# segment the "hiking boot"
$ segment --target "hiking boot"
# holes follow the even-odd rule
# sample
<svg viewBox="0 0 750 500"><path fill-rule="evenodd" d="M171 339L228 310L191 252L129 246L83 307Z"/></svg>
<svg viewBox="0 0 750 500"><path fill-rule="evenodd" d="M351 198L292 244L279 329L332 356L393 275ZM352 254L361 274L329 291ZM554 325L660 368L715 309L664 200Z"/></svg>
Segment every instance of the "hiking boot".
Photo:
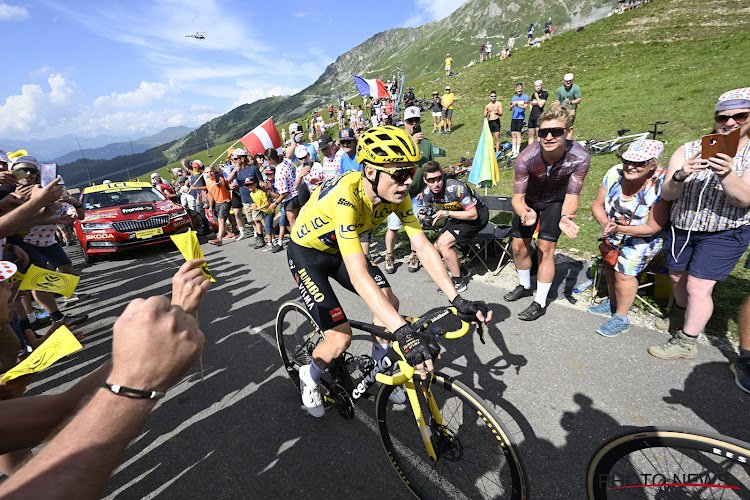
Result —
<svg viewBox="0 0 750 500"><path fill-rule="evenodd" d="M588 307L588 312L598 315L610 317L614 313L616 309L609 299L606 298L598 304Z"/></svg>
<svg viewBox="0 0 750 500"><path fill-rule="evenodd" d="M618 316L613 316L609 321L597 329L596 332L601 335L607 337L614 337L621 333L627 332L629 329L629 324L624 321Z"/></svg>
<svg viewBox="0 0 750 500"><path fill-rule="evenodd" d="M746 393L750 393L750 358L738 358L735 362L730 365L730 370L735 374L735 382L738 387Z"/></svg>
<svg viewBox="0 0 750 500"><path fill-rule="evenodd" d="M266 244L262 237L258 237L260 236L256 237L256 242L254 246L255 249L259 249L263 248Z"/></svg>
<svg viewBox="0 0 750 500"><path fill-rule="evenodd" d="M527 308L519 313L518 314L519 319L526 321L533 321L544 315L546 312L546 307L541 306L538 302L534 301Z"/></svg>
<svg viewBox="0 0 750 500"><path fill-rule="evenodd" d="M385 265L385 271L387 274L391 274L395 273L395 261L394 257L392 253L388 253L386 254Z"/></svg>
<svg viewBox="0 0 750 500"><path fill-rule="evenodd" d="M667 317L658 319L655 322L655 327L661 330L665 330L670 332L674 332L682 329L684 325L685 308L680 307L674 304Z"/></svg>
<svg viewBox="0 0 750 500"><path fill-rule="evenodd" d="M276 253L281 251L283 250L283 246L280 244L275 244L277 245L273 245L273 247L271 250L272 253Z"/></svg>
<svg viewBox="0 0 750 500"><path fill-rule="evenodd" d="M417 252L411 252L411 254L408 266L408 270L410 273L417 272L420 268L421 265L418 257L416 253Z"/></svg>
<svg viewBox="0 0 750 500"><path fill-rule="evenodd" d="M697 339L687 336L680 330L675 333L668 341L660 345L652 346L647 350L650 354L660 359L671 360L683 358L688 359L692 359L696 358L698 354L697 343Z"/></svg>
<svg viewBox="0 0 750 500"><path fill-rule="evenodd" d="M310 375L310 364L301 366L299 370L300 387L303 404L312 417L320 418L326 413L320 393L319 385L314 383Z"/></svg>
<svg viewBox="0 0 750 500"><path fill-rule="evenodd" d="M531 289L527 289L523 287L520 283L516 288L509 292L504 295L504 300L510 302L515 301L521 298L531 296L533 293Z"/></svg>

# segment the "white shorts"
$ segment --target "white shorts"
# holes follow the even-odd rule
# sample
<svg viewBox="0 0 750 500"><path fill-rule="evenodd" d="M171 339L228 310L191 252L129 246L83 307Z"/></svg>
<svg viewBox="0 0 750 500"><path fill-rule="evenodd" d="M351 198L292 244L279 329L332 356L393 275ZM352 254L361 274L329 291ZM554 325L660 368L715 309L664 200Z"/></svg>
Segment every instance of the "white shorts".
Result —
<svg viewBox="0 0 750 500"><path fill-rule="evenodd" d="M387 226L389 230L400 230L403 226L400 219L396 213L391 213L387 219ZM413 196L412 201L413 210L415 217L423 205L423 201Z"/></svg>
<svg viewBox="0 0 750 500"><path fill-rule="evenodd" d="M432 112L432 116L435 117L441 117L442 115L443 114L439 111L440 112Z"/></svg>

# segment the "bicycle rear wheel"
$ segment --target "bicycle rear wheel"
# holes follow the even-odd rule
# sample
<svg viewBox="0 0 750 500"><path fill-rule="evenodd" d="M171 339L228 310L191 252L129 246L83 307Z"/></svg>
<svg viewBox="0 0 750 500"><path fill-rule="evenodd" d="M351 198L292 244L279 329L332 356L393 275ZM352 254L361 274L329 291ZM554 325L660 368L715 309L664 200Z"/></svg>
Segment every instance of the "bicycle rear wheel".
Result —
<svg viewBox="0 0 750 500"><path fill-rule="evenodd" d="M302 365L309 364L312 357L312 353L315 348L323 339L322 332L305 307L295 302L286 302L278 309L276 321L276 338L279 351L283 364L296 389L300 390L298 370Z"/></svg>
<svg viewBox="0 0 750 500"><path fill-rule="evenodd" d="M750 445L729 437L701 431L669 427L647 427L624 433L609 442L596 452L589 465L587 476L587 490L590 499L642 498L649 499L682 499L686 498L703 499L750 499Z"/></svg>
<svg viewBox="0 0 750 500"><path fill-rule="evenodd" d="M422 499L449 498L474 499L496 498L525 499L527 492L522 466L513 444L496 415L477 394L461 383L437 374L432 377L430 389L443 421L443 426L439 426L427 408L423 408L423 414L431 431L433 445L438 455L437 461L433 461L427 454L424 443L416 425L414 414L409 404L395 404L388 401L394 386L383 385L376 399L376 417L379 435L387 455L402 480L415 496ZM417 384L418 389L426 390L421 384Z"/></svg>

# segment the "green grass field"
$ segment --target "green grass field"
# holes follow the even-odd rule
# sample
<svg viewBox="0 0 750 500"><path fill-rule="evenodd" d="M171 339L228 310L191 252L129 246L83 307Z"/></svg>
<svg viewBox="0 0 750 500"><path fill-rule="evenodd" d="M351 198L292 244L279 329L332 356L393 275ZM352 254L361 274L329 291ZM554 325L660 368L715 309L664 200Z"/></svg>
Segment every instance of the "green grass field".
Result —
<svg viewBox="0 0 750 500"><path fill-rule="evenodd" d="M459 75L446 78L440 66L432 74L410 81L407 74L407 85L414 86L417 97L430 96L433 90L440 92L448 83L457 97L453 120L453 133L449 135L431 135L431 117L425 116L423 127L434 144L448 151L443 166L458 162L462 156L473 157L481 131L483 111L490 91L495 90L507 111L516 81L525 82L527 93L533 91L533 80L542 79L552 99L564 73L573 72L584 96L576 118L574 136L576 140L615 138L617 129L628 128L634 133L644 131L656 120L669 121L660 137L666 144L663 165L679 145L711 132L713 107L719 95L729 89L750 86L750 61L741 50L750 44L750 3L746 0L656 0L641 8L589 24L582 32L566 32L554 37L539 48L518 47L524 41L520 39L511 58L504 60L497 58L460 71ZM561 237L559 249L585 259L595 252L601 230L590 214L590 206L604 173L619 160L614 154L593 157L590 172L584 185L577 221L582 229L576 241ZM750 273L739 264L728 280L717 285L714 294L716 310L706 332L717 335L736 335L736 314L742 299L750 293ZM507 195L512 193L513 172L502 172L500 183L489 193ZM208 162L226 149L229 143L211 149L213 158L207 158L205 151L193 157ZM501 121L504 131L510 124L508 111ZM502 47L496 46L492 52L499 54ZM280 129L289 123L278 123Z"/></svg>

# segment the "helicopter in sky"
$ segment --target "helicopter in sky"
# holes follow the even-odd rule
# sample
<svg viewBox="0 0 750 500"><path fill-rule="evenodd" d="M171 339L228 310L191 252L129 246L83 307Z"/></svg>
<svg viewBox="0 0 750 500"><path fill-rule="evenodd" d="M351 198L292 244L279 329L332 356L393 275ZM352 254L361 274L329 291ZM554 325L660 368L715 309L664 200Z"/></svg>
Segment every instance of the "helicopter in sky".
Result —
<svg viewBox="0 0 750 500"><path fill-rule="evenodd" d="M197 32L194 34L189 34L184 36L189 37L201 40L205 39L204 33L208 33L206 32Z"/></svg>

